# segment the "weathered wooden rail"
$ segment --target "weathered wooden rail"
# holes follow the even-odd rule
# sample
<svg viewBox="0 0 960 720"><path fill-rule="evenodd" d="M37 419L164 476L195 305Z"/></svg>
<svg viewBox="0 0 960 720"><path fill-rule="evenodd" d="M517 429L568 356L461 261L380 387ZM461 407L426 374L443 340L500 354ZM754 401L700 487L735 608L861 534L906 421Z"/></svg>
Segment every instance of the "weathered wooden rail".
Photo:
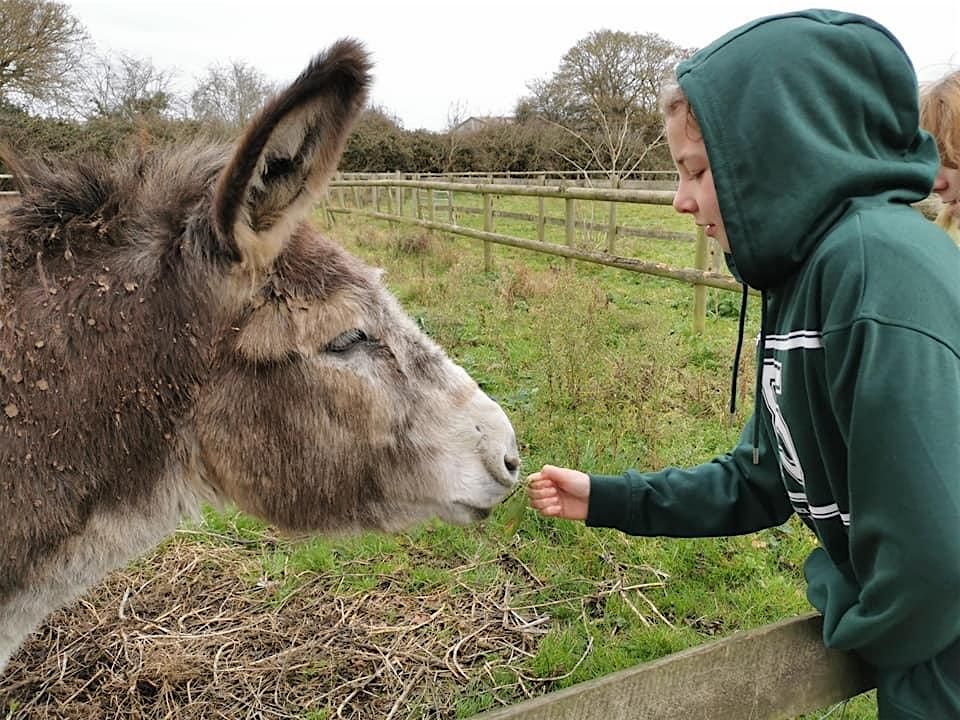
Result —
<svg viewBox="0 0 960 720"><path fill-rule="evenodd" d="M339 176L331 184L331 199L323 205L326 212L357 214L389 222L409 224L483 241L485 271L492 270L492 244L500 244L684 282L694 286L693 329L701 333L705 327L707 287L740 292L741 286L727 272L718 272L718 252L699 227L688 236L695 240L694 268L681 268L615 254L617 240L627 229L617 224L617 205L621 203L668 205L673 201L674 191L613 188L595 188L569 184L547 185L548 175L542 175L540 185L520 185L494 182L499 176L489 175L480 182L452 181L448 179L402 179L399 174L353 174ZM501 195L535 197L539 200L537 216L518 214L535 223L537 240L494 232L494 198ZM609 203L606 253L576 247L576 227L596 229L597 224L576 220L576 201L601 201ZM482 208L470 210L483 215L483 230L460 225L456 219L454 193L477 194L482 197ZM550 218L545 214L544 203L545 198L564 199L565 208L564 218ZM565 228L565 244L545 242L546 224L562 224ZM917 209L928 217L933 218L940 203L936 195L916 204ZM352 191L352 206L347 203L347 189ZM630 228L629 234L643 234L643 230ZM447 220L438 220L438 207ZM421 202L421 191L426 194L426 203ZM386 203L386 213L380 206Z"/></svg>
<svg viewBox="0 0 960 720"><path fill-rule="evenodd" d="M674 195L672 191L582 187L570 185L525 185L417 180L398 180L394 178L337 178L331 184L331 199L325 205L326 212L356 214L389 222L402 223L464 236L484 241L484 270L492 270L492 244L500 244L685 282L694 286L694 328L698 333L704 329L706 313L706 288L740 291L740 285L727 273L710 270L710 246L700 227L690 236L695 238L695 267L679 268L656 262L621 256L614 253L619 230L616 219L616 206L621 203L671 205ZM501 195L534 197L539 200L539 212L535 219L537 240L493 232L494 198ZM576 201L598 201L610 203L607 230L607 253L576 247ZM458 225L453 209L453 193L479 194L482 198L483 230ZM565 244L546 242L544 238L547 221L543 201L547 198L564 199ZM436 193L445 193L447 216L446 222L437 219ZM348 204L348 190L352 190L352 204ZM421 202L420 193L427 195L426 204ZM380 207L386 202L386 213Z"/></svg>
<svg viewBox="0 0 960 720"><path fill-rule="evenodd" d="M584 720L590 718L606 720L783 720L823 709L875 687L870 669L853 654L826 649L822 642L822 617L812 614L747 631L514 705L474 716L475 720Z"/></svg>
<svg viewBox="0 0 960 720"><path fill-rule="evenodd" d="M543 170L539 171L506 171L496 172L478 171L435 173L367 172L343 172L340 179L351 180L388 179L397 180L452 180L458 182L514 183L527 185L560 182L584 185L591 187L606 187L643 188L652 186L675 187L678 177L676 170L636 170L625 173L611 173L606 171L561 170Z"/></svg>
<svg viewBox="0 0 960 720"><path fill-rule="evenodd" d="M634 227L617 225L616 232L617 238L630 236L684 241L692 243L696 240L696 234L692 229L688 232L681 232L649 227ZM539 222L538 216L528 213L515 212L504 210L495 210L494 214L496 218L501 218L527 221L531 223ZM579 230L586 232L609 231L609 224L586 220L576 220L575 227ZM482 209L473 207L457 205L452 207L456 215L465 215L482 214ZM544 218L545 224L561 226L565 224L565 220L561 218L548 216ZM441 202L439 198L435 204L435 208L442 208L449 212L449 206L443 206L447 201L447 197L443 197Z"/></svg>

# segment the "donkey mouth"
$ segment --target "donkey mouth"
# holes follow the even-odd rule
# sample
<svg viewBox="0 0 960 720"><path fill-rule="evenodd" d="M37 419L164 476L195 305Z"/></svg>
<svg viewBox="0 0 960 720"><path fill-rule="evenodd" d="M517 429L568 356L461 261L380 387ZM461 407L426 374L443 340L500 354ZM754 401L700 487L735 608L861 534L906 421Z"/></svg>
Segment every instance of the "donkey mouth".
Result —
<svg viewBox="0 0 960 720"><path fill-rule="evenodd" d="M486 507L479 507L460 502L453 502L454 516L448 521L458 524L467 524L485 519L490 515L492 508Z"/></svg>

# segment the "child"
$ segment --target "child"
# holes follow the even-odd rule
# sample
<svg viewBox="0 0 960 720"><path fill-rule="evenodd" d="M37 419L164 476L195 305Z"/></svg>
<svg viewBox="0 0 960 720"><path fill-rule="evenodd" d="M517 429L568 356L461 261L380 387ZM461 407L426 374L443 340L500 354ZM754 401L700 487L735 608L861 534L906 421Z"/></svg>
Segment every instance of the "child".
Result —
<svg viewBox="0 0 960 720"><path fill-rule="evenodd" d="M762 295L755 408L733 451L695 468L605 476L547 465L529 478L529 503L541 513L645 536L717 536L747 533L781 524L795 512L820 540L805 565L809 601L824 615L824 642L831 647L855 651L876 670L880 719L960 718L960 282L960 252L910 205L928 195L939 167L935 143L918 125L917 86L913 68L896 38L869 18L825 10L811 10L756 20L723 36L678 66L678 86L664 96L667 139L681 179L673 207L693 217L725 249L732 272Z"/></svg>
<svg viewBox="0 0 960 720"><path fill-rule="evenodd" d="M940 154L941 164L933 188L944 204L936 219L936 223L946 231L956 243L960 246L960 218L957 213L960 206L960 71L954 71L922 90L920 102L920 125L935 137Z"/></svg>

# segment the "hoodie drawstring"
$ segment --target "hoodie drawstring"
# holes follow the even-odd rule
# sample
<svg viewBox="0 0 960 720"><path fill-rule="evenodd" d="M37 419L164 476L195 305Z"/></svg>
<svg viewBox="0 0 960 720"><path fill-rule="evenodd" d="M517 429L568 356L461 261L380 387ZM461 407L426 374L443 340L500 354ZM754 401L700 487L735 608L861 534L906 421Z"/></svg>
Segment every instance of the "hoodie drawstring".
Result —
<svg viewBox="0 0 960 720"><path fill-rule="evenodd" d="M748 295L748 286L744 283L742 286L742 294L740 311L739 315L738 334L736 347L732 370L731 390L730 401L730 416L734 415L736 408L736 396L738 375L745 329L745 324Z"/></svg>
<svg viewBox="0 0 960 720"><path fill-rule="evenodd" d="M761 312L759 344L761 361L758 365L755 386L755 413L752 442L753 446L753 464L759 464L759 429L760 423L757 415L760 411L762 398L763 350L765 346L766 332L767 296L765 292L761 292ZM744 337L747 304L749 289L745 282L742 286L742 295L738 326L738 335L732 371L730 406L730 415L735 414L738 375Z"/></svg>
<svg viewBox="0 0 960 720"><path fill-rule="evenodd" d="M753 432L753 464L759 464L759 435L763 377L767 316L767 296L766 292L761 291L761 311L759 345L759 358L755 387L754 423Z"/></svg>

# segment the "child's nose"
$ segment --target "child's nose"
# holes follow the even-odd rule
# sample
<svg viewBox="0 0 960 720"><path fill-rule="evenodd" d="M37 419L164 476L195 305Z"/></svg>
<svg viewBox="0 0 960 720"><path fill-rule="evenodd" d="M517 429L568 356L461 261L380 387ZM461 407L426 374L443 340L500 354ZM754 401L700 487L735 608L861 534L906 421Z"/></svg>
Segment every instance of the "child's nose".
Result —
<svg viewBox="0 0 960 720"><path fill-rule="evenodd" d="M697 206L692 196L681 189L678 190L674 196L672 205L676 212L681 213L687 213L691 214L696 212Z"/></svg>

